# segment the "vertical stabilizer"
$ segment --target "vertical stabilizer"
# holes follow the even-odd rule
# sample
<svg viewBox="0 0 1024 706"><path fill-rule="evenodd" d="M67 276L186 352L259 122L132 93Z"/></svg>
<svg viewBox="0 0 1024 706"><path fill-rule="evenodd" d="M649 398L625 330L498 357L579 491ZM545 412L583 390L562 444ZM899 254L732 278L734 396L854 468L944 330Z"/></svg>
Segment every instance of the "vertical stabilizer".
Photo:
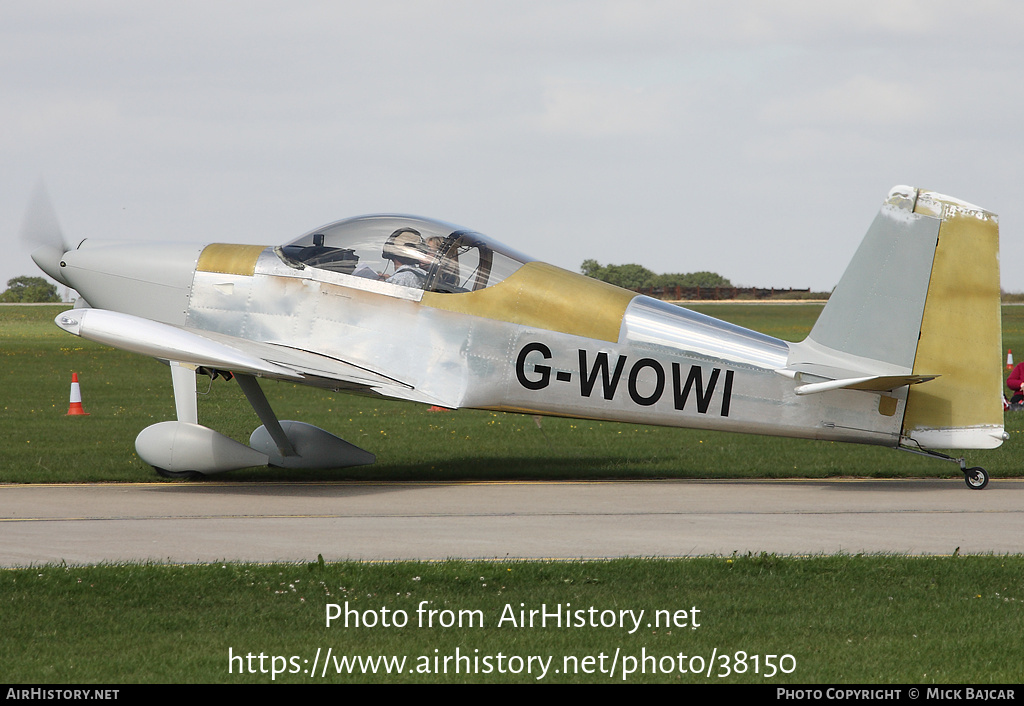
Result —
<svg viewBox="0 0 1024 706"><path fill-rule="evenodd" d="M804 345L814 348L820 363L833 363L838 368L883 373L906 373L912 370L940 225L940 219L915 212L916 190L909 187L894 187L885 201ZM829 354L837 356L833 362L828 360Z"/></svg>

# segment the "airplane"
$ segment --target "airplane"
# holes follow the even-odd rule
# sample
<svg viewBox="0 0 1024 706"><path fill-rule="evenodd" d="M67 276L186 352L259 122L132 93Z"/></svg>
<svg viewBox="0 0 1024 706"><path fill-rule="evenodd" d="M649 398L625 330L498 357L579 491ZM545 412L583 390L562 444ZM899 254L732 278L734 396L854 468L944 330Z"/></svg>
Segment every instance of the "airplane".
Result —
<svg viewBox="0 0 1024 706"><path fill-rule="evenodd" d="M57 327L82 338L158 359L170 365L177 419L148 426L135 439L138 456L165 478L194 478L245 467L336 468L374 463L375 455L307 422L278 420L258 381L262 378L434 405L882 445L959 463L968 488L983 489L989 473L937 449L992 449L1006 440L1002 409L1000 292L997 217L984 209L931 191L898 185L889 192L848 268L805 341L791 343L544 263L468 229L436 220L402 215L369 215L328 223L280 246L125 242L89 238L69 244L51 216L31 237L42 243L31 256L43 271L81 295L75 307L56 316ZM262 423L245 445L198 423L196 376L236 380Z"/></svg>

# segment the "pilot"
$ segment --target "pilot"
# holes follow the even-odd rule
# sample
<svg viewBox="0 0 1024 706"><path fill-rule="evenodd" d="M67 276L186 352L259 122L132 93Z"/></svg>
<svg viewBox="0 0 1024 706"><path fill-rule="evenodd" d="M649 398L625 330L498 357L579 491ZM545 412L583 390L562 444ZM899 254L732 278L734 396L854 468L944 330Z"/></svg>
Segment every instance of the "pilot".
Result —
<svg viewBox="0 0 1024 706"><path fill-rule="evenodd" d="M397 270L386 281L393 284L421 289L425 289L429 266L433 259L433 254L418 231L411 228L403 228L396 231L389 236L383 247L382 257L394 261Z"/></svg>

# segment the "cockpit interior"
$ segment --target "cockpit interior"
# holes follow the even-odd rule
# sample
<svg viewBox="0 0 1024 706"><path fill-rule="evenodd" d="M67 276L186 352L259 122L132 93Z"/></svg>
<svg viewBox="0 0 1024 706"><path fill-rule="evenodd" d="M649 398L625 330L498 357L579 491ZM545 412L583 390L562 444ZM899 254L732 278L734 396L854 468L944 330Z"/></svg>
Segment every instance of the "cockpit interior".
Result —
<svg viewBox="0 0 1024 706"><path fill-rule="evenodd" d="M415 217L391 215L373 215L347 219L324 225L274 250L287 266L301 269L307 267L440 293L461 293L481 290L501 282L533 258L527 257L478 233L439 221Z"/></svg>

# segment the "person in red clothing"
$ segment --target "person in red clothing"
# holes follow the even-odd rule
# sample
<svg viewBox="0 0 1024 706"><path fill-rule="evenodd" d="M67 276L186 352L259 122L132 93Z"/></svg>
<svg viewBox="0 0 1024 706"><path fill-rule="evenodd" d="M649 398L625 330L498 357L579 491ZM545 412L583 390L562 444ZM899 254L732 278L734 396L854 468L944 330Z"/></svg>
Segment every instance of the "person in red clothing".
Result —
<svg viewBox="0 0 1024 706"><path fill-rule="evenodd" d="M1007 386L1012 390L1012 396L1010 400L1010 405L1019 405L1024 403L1024 362L1016 365L1007 380Z"/></svg>

